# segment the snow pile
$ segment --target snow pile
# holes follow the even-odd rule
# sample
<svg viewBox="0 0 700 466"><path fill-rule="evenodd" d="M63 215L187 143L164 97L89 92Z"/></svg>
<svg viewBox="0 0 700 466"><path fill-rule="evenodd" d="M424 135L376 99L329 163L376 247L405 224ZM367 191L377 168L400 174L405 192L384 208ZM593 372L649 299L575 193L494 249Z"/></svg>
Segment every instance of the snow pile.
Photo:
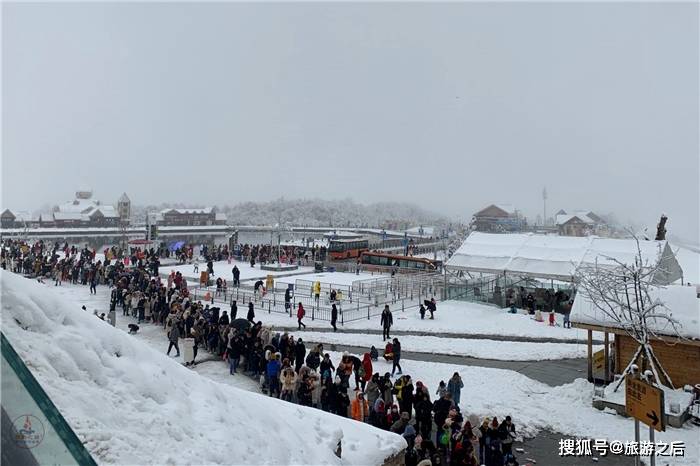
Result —
<svg viewBox="0 0 700 466"><path fill-rule="evenodd" d="M675 319L678 323L677 331L680 336L692 339L700 339L700 304L695 287L672 285L664 288L658 287L651 289L649 293L652 300L663 304L663 308L657 308L656 313ZM608 315L594 305L592 301L581 292L575 300L571 312L571 322L606 326L620 328L619 324L611 319ZM675 336L676 332L666 319L647 318L648 325L658 334Z"/></svg>
<svg viewBox="0 0 700 466"><path fill-rule="evenodd" d="M400 437L357 422L248 392L205 379L131 336L80 310L80 306L67 299L60 299L46 287L2 270L0 277L2 288L2 317L3 331L98 463L117 464L342 464L380 464L384 459L405 447L405 441ZM343 460L333 454L337 443L342 438Z"/></svg>

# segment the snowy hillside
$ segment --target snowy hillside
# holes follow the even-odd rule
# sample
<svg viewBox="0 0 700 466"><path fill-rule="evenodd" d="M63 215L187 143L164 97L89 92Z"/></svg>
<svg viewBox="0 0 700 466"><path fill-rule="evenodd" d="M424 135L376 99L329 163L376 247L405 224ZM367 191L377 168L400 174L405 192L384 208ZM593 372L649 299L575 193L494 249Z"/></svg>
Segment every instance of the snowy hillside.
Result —
<svg viewBox="0 0 700 466"><path fill-rule="evenodd" d="M382 460L405 447L405 441L400 437L351 420L241 390L205 379L131 336L84 312L77 303L56 295L48 287L1 270L3 331L98 463L109 464L381 464ZM342 461L333 454L338 440L342 438L343 456Z"/></svg>

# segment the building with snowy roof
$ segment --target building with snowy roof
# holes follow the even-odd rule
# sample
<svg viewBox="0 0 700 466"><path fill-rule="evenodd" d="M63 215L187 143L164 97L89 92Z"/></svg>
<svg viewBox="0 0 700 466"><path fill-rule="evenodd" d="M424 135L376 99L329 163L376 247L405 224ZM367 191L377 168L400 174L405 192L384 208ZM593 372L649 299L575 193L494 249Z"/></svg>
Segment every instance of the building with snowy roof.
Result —
<svg viewBox="0 0 700 466"><path fill-rule="evenodd" d="M638 253L637 242L633 239L617 239L594 237L572 237L551 235L521 234L496 234L472 232L446 263L446 270L526 277L574 282L577 270L582 265L595 263L613 266L617 261L628 264L633 262ZM644 261L652 266L659 265L659 269L654 277L655 282L663 285L672 283L682 277L682 271L667 241L639 241L639 247Z"/></svg>
<svg viewBox="0 0 700 466"><path fill-rule="evenodd" d="M561 209L555 216L555 223L560 236L587 236L591 235L606 236L609 234L609 229L605 221L600 217L591 211L579 210L568 213Z"/></svg>
<svg viewBox="0 0 700 466"><path fill-rule="evenodd" d="M92 191L88 190L80 190L75 193L75 198L72 200L54 207L53 212L53 225L59 228L72 227L112 227L118 225L120 221L120 213L113 205L100 203L102 202L92 198ZM129 201L124 192L119 202ZM128 217L122 220L128 223Z"/></svg>
<svg viewBox="0 0 700 466"><path fill-rule="evenodd" d="M31 228L40 226L42 220L42 216L35 216L31 213L27 211L5 209L0 215L0 227L5 228Z"/></svg>
<svg viewBox="0 0 700 466"><path fill-rule="evenodd" d="M205 207L203 208L170 208L161 210L156 216L156 222L162 226L195 226L218 225L225 225L227 220L226 214L218 211L216 207Z"/></svg>
<svg viewBox="0 0 700 466"><path fill-rule="evenodd" d="M473 230L481 232L491 232L498 233L522 231L526 224L525 218L510 204L491 204L473 215L471 226Z"/></svg>
<svg viewBox="0 0 700 466"><path fill-rule="evenodd" d="M655 335L650 339L654 352L676 387L700 384L700 343L700 300L695 286L671 285L666 287L655 287L650 290L651 301L664 304L654 312L667 315L677 321L677 329L672 328L666 319L648 318L646 322ZM638 347L637 343L621 326L583 294L579 293L574 301L570 317L573 327L587 330L589 335L588 367L589 379L593 379L594 361L592 347L592 332L602 332L604 336L606 358L600 360L606 361L603 379L610 381L613 374L621 372L632 359ZM613 336L614 352L608 347L610 339L609 335ZM609 362L608 354L613 355Z"/></svg>

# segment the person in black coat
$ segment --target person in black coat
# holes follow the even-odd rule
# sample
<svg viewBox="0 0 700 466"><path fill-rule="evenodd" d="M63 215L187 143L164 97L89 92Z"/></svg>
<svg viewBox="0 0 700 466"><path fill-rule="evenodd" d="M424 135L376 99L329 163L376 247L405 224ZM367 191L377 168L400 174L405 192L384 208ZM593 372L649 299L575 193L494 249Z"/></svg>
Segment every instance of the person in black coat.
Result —
<svg viewBox="0 0 700 466"><path fill-rule="evenodd" d="M285 302L285 309L291 316L291 302L292 296L290 287L285 290L284 300Z"/></svg>
<svg viewBox="0 0 700 466"><path fill-rule="evenodd" d="M306 353L306 348L301 338L298 338L294 348L295 362L295 370L298 374L300 369L303 364Z"/></svg>
<svg viewBox="0 0 700 466"><path fill-rule="evenodd" d="M430 437L430 433L432 429L432 404L427 397L422 397L415 403L416 424L415 426L416 430L424 439L428 439Z"/></svg>
<svg viewBox="0 0 700 466"><path fill-rule="evenodd" d="M240 285L240 271L237 266L234 265L233 270L232 268L233 282L233 286L237 286L236 287Z"/></svg>
<svg viewBox="0 0 700 466"><path fill-rule="evenodd" d="M336 304L332 304L331 315L331 324L335 332L337 331L336 322L337 324L338 310Z"/></svg>
<svg viewBox="0 0 700 466"><path fill-rule="evenodd" d="M390 338L389 331L390 333L390 328L393 324L393 317L388 305L385 305L384 309L382 313L380 322L382 326L383 330L383 340L389 340Z"/></svg>
<svg viewBox="0 0 700 466"><path fill-rule="evenodd" d="M251 302L249 302L247 317L247 320L251 322L252 323L254 323L255 314L254 309L254 304Z"/></svg>
<svg viewBox="0 0 700 466"><path fill-rule="evenodd" d="M229 322L229 317L227 313L227 311L223 311L223 313L219 319L218 323L220 324L218 325L229 325L230 321Z"/></svg>
<svg viewBox="0 0 700 466"><path fill-rule="evenodd" d="M237 304L236 300L233 300L231 304L231 308L230 317L231 321L235 320L237 315Z"/></svg>
<svg viewBox="0 0 700 466"><path fill-rule="evenodd" d="M515 427L512 421L510 416L506 416L505 420L500 424L498 429L500 436L502 448L502 452L504 456L512 453L512 444L515 437Z"/></svg>
<svg viewBox="0 0 700 466"><path fill-rule="evenodd" d="M325 354L322 361L320 363L319 369L319 373L323 376L327 370L332 377L334 370L335 372L335 367L333 363L330 358L330 354Z"/></svg>
<svg viewBox="0 0 700 466"><path fill-rule="evenodd" d="M407 375L407 379L404 383L401 389L400 412L408 412L409 418L412 417L414 398L414 394L413 392L414 388L411 379Z"/></svg>
<svg viewBox="0 0 700 466"><path fill-rule="evenodd" d="M343 417L348 417L348 411L350 404L350 400L347 392L347 388L340 383L336 383L337 390L336 401L336 414ZM338 377L335 378L338 379Z"/></svg>
<svg viewBox="0 0 700 466"><path fill-rule="evenodd" d="M450 409L452 408L452 404L451 395L448 391L443 396L443 397L437 400L433 404L434 419L437 427L436 437L435 441L439 444L439 436L442 431L442 427L449 414Z"/></svg>
<svg viewBox="0 0 700 466"><path fill-rule="evenodd" d="M401 345L398 339L394 337L392 348L393 348L392 371L392 377L398 367L398 373L402 375L402 369L400 365L401 351Z"/></svg>

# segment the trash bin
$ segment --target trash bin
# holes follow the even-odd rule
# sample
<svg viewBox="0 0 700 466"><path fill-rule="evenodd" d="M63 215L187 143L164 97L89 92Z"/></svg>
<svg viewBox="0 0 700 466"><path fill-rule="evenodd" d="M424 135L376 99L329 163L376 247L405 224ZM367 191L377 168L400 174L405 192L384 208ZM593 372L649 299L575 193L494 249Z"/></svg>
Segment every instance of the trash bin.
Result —
<svg viewBox="0 0 700 466"><path fill-rule="evenodd" d="M318 261L314 263L315 267L315 272L323 272L324 266L323 267L323 262Z"/></svg>

